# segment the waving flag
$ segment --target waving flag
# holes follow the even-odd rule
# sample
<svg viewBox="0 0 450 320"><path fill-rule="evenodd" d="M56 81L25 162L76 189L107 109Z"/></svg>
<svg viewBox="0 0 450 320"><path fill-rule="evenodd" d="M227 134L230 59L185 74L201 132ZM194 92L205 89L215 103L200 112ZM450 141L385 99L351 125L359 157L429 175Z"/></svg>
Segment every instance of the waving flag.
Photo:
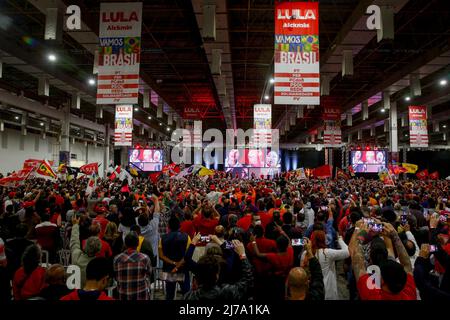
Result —
<svg viewBox="0 0 450 320"><path fill-rule="evenodd" d="M201 177L206 176L210 176L215 174L215 170L209 169L205 167L203 167L199 170L198 175Z"/></svg>
<svg viewBox="0 0 450 320"><path fill-rule="evenodd" d="M29 176L32 170L30 168L26 169L23 169L8 176L1 179L0 180L0 186L9 187L16 186L20 184L26 180Z"/></svg>
<svg viewBox="0 0 450 320"><path fill-rule="evenodd" d="M438 180L439 178L439 172L437 171L434 172L429 175L430 180L431 179L434 180Z"/></svg>
<svg viewBox="0 0 450 320"><path fill-rule="evenodd" d="M94 174L92 174L89 180L85 193L87 196L91 195L94 190L96 186L96 175Z"/></svg>
<svg viewBox="0 0 450 320"><path fill-rule="evenodd" d="M162 172L166 174L167 173L169 173L169 176L173 176L181 172L180 166L179 166L174 163L171 164L167 165L166 165L162 168Z"/></svg>
<svg viewBox="0 0 450 320"><path fill-rule="evenodd" d="M384 187L394 187L395 185L393 180L388 170L386 169L381 169L378 174L381 181L383 181L384 185Z"/></svg>
<svg viewBox="0 0 450 320"><path fill-rule="evenodd" d="M326 178L330 178L332 175L332 166L330 165L323 165L323 166L316 168L313 171L313 176L318 178L321 179Z"/></svg>
<svg viewBox="0 0 450 320"><path fill-rule="evenodd" d="M121 171L121 166L119 165L120 166L116 166L113 171L109 177L110 180L112 181L119 177L119 175Z"/></svg>
<svg viewBox="0 0 450 320"><path fill-rule="evenodd" d="M402 167L406 169L407 171L405 172L410 173L412 173L413 174L417 172L418 168L419 167L415 164L406 163L402 163Z"/></svg>
<svg viewBox="0 0 450 320"><path fill-rule="evenodd" d="M426 180L424 179L428 178L429 174L427 169L426 169L424 170L423 170L419 172L416 174L417 178L421 180Z"/></svg>
<svg viewBox="0 0 450 320"><path fill-rule="evenodd" d="M349 165L348 167L348 171L351 177L354 177L355 176L355 172L352 165Z"/></svg>
<svg viewBox="0 0 450 320"><path fill-rule="evenodd" d="M342 179L346 180L350 179L349 175L345 173L342 169L338 168L336 168L336 179Z"/></svg>
<svg viewBox="0 0 450 320"><path fill-rule="evenodd" d="M52 169L50 164L45 160L43 160L40 165L36 168L34 172L33 172L36 177L54 181L57 180L57 176L53 169Z"/></svg>
<svg viewBox="0 0 450 320"><path fill-rule="evenodd" d="M83 174L89 175L94 174L92 173L98 174L98 172L99 166L97 162L96 163L92 163L84 165L80 167L80 172L85 173Z"/></svg>
<svg viewBox="0 0 450 320"><path fill-rule="evenodd" d="M390 174L397 175L401 173L407 172L407 169L402 166L394 165L388 165L389 172Z"/></svg>

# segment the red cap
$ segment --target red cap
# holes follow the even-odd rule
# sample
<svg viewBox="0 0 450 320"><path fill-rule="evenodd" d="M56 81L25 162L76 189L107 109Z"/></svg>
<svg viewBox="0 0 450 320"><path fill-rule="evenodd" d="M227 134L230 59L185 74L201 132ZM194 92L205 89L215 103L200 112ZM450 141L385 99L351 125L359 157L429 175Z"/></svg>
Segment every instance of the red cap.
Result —
<svg viewBox="0 0 450 320"><path fill-rule="evenodd" d="M278 198L275 202L275 206L278 208L281 207L282 203L283 202L279 199Z"/></svg>
<svg viewBox="0 0 450 320"><path fill-rule="evenodd" d="M211 185L210 188L211 191L215 191L216 189L215 185Z"/></svg>
<svg viewBox="0 0 450 320"><path fill-rule="evenodd" d="M16 193L12 191L11 192L10 191L8 195L9 197L10 198L14 198Z"/></svg>

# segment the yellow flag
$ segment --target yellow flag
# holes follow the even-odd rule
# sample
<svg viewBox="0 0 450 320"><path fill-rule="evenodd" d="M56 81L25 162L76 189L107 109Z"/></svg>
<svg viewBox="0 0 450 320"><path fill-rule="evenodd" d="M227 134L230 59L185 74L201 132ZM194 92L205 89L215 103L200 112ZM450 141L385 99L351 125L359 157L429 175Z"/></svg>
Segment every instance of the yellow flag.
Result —
<svg viewBox="0 0 450 320"><path fill-rule="evenodd" d="M203 169L202 167L198 173L199 176L214 175L215 173L215 171L211 169L205 168L207 167L203 167Z"/></svg>
<svg viewBox="0 0 450 320"><path fill-rule="evenodd" d="M406 163L402 163L402 167L406 169L407 169L407 173L411 173L413 174L417 172L418 168L419 167L415 164Z"/></svg>

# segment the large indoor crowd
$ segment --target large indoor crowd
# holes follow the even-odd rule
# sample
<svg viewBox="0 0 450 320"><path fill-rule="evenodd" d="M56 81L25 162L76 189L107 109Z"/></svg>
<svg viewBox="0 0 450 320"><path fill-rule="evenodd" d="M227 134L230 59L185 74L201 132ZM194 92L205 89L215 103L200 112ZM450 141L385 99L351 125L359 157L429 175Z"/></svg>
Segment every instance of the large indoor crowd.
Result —
<svg viewBox="0 0 450 320"><path fill-rule="evenodd" d="M94 191L86 196L88 178L56 182L37 179L28 180L16 187L0 187L0 300L149 300L153 299L218 300L356 300L419 300L450 299L450 207L448 203L450 180L419 180L403 177L395 181L395 187L385 187L382 181L363 178L333 180L299 179L296 175L282 174L271 179L240 179L229 175L217 174L204 180L194 175L172 180L167 175L154 182L144 177L134 178L132 182L98 178ZM68 280L72 273L80 276L73 287Z"/></svg>

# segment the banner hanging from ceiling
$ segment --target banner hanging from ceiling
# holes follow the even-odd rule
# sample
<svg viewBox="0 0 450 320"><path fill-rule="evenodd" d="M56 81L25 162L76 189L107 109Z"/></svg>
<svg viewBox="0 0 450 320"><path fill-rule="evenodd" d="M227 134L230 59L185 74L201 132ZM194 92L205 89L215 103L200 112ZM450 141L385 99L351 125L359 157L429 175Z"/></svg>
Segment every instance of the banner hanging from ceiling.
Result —
<svg viewBox="0 0 450 320"><path fill-rule="evenodd" d="M133 105L117 105L115 115L115 129L114 136L115 146L132 146L133 119Z"/></svg>
<svg viewBox="0 0 450 320"><path fill-rule="evenodd" d="M272 117L272 108L271 104L255 104L254 107L254 130L253 143L254 147L269 147L272 143L272 121L271 123Z"/></svg>
<svg viewBox="0 0 450 320"><path fill-rule="evenodd" d="M99 50L97 94L97 104L138 104L139 77L141 37L142 13L142 3L101 3L100 10L99 39Z"/></svg>
<svg viewBox="0 0 450 320"><path fill-rule="evenodd" d="M274 71L275 69L274 100L274 104L299 105L320 105L320 77L319 54L319 13L318 2L282 2L275 5L275 48Z"/></svg>
<svg viewBox="0 0 450 320"><path fill-rule="evenodd" d="M341 120L341 112L339 108L324 108L322 115L322 119L324 120L324 131L323 135L324 143L324 147L340 147L342 141L341 126L340 128Z"/></svg>
<svg viewBox="0 0 450 320"><path fill-rule="evenodd" d="M409 120L410 142L410 147L428 147L428 141L427 118L427 106L409 106Z"/></svg>

